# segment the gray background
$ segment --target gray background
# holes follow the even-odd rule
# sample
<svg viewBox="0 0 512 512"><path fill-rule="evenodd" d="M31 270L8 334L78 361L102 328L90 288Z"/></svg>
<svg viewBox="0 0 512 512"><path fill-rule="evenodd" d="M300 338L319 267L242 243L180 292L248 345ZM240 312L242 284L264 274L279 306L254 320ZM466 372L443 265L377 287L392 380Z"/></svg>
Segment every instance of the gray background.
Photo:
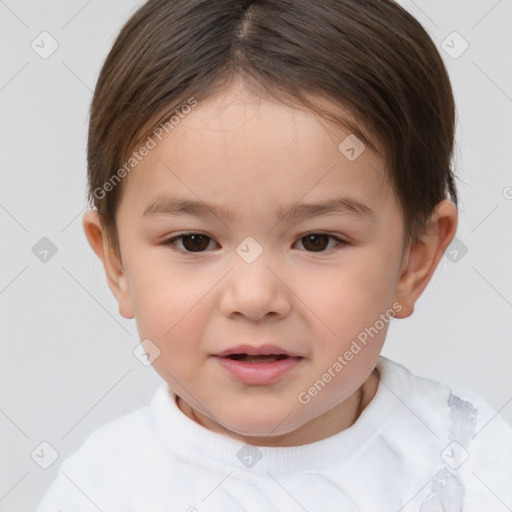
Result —
<svg viewBox="0 0 512 512"><path fill-rule="evenodd" d="M130 0L71 0L66 1L0 0L0 110L1 114L0 201L0 335L2 354L0 361L0 511L33 510L62 462L94 429L149 402L161 379L152 368L143 366L131 353L139 342L134 321L121 318L107 285L100 265L82 233L81 218L86 206L85 196L87 115L93 88L102 63L120 27L142 2ZM511 0L401 0L402 4L424 25L440 49L452 79L458 110L456 162L461 199L458 243L442 261L429 288L420 299L413 318L393 322L383 354L403 364L416 373L480 393L512 425L512 241L512 141ZM46 30L59 45L56 51L44 60L31 46L33 40L42 47L40 33ZM45 236L58 248L55 256L50 251L43 262L38 243ZM39 466L47 464L52 451L40 442L48 442L60 455L47 470ZM459 57L463 42L451 32L457 31L470 45ZM50 39L45 39L44 48L50 49Z"/></svg>

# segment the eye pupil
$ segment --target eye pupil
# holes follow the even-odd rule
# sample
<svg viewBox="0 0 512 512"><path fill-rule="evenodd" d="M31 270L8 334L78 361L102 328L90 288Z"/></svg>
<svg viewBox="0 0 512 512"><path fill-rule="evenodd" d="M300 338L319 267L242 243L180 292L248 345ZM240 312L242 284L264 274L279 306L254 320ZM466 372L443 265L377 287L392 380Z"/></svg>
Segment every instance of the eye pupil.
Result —
<svg viewBox="0 0 512 512"><path fill-rule="evenodd" d="M194 250L201 251L208 247L208 237L202 235L194 234L189 235L183 235L182 240L183 245L188 251L194 252ZM192 242L190 245L187 241Z"/></svg>
<svg viewBox="0 0 512 512"><path fill-rule="evenodd" d="M320 252L324 250L328 245L329 239L329 235L319 234L314 234L303 237L303 244L306 249L310 249L314 252ZM311 245L309 248L308 245L311 241Z"/></svg>

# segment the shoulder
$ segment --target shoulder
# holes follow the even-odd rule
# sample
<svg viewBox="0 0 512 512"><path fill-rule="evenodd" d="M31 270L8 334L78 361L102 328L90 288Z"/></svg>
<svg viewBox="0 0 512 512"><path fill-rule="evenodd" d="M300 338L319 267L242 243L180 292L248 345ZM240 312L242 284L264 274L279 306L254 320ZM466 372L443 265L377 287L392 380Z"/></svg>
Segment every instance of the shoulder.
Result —
<svg viewBox="0 0 512 512"><path fill-rule="evenodd" d="M69 458L74 458L79 457L83 459L91 459L97 456L106 457L122 453L127 445L134 448L147 440L147 434L151 431L148 406L144 406L111 421L97 428L89 434L76 450ZM139 438L139 443L133 444L137 437Z"/></svg>
<svg viewBox="0 0 512 512"><path fill-rule="evenodd" d="M512 434L512 428L501 415L499 410L494 409L487 400L474 391L455 386L451 386L433 379L415 375L403 365L381 356L378 363L378 369L381 376L381 381L392 395L417 412L430 418L432 423L439 422L439 428L455 426L461 429L463 424L468 423L468 431L475 431L471 438L476 441L482 433L482 437L488 437L486 431L496 434L500 433L505 439L510 441ZM457 437L461 433L454 430L451 435Z"/></svg>
<svg viewBox="0 0 512 512"><path fill-rule="evenodd" d="M483 397L473 391L447 385L435 380L415 375L402 365L381 356L378 369L382 371L382 382L431 430L432 435L426 438L433 442L426 444L440 472L457 474L465 484L469 507L468 512L497 501L512 503L512 427L502 416L499 410L494 409Z"/></svg>
<svg viewBox="0 0 512 512"><path fill-rule="evenodd" d="M84 470L90 474L92 469L99 472L104 468L111 468L116 466L119 476L125 472L133 474L135 468L142 473L148 465L155 464L163 452L161 442L155 428L155 424L151 405L146 405L101 426L88 435L78 448L63 462L62 467L75 470ZM161 391L157 390L152 399Z"/></svg>
<svg viewBox="0 0 512 512"><path fill-rule="evenodd" d="M83 511L94 509L95 505L109 503L112 496L118 501L109 505L121 505L123 500L136 492L136 483L164 465L165 451L159 443L153 424L150 406L145 406L114 420L94 430L59 466L57 476L39 504L38 512L58 509Z"/></svg>

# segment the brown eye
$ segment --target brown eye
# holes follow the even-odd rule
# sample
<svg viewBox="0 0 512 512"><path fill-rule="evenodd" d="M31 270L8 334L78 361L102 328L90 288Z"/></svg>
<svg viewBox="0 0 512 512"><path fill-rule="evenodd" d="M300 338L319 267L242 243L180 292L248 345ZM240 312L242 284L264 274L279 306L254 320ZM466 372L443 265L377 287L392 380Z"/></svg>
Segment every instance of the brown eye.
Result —
<svg viewBox="0 0 512 512"><path fill-rule="evenodd" d="M305 249L309 252L327 252L332 249L338 249L340 246L347 245L347 242L335 236L327 234L319 233L314 233L306 235L300 238L300 241ZM333 246L329 247L330 241L331 240L335 241L334 242Z"/></svg>
<svg viewBox="0 0 512 512"><path fill-rule="evenodd" d="M209 238L203 235L187 235L183 237L183 245L187 250L192 252L197 251L201 251L205 250L208 246L209 242Z"/></svg>
<svg viewBox="0 0 512 512"><path fill-rule="evenodd" d="M308 235L301 238L304 247L309 251L320 252L325 250L328 245L330 237L328 235L318 234L314 234L312 235Z"/></svg>
<svg viewBox="0 0 512 512"><path fill-rule="evenodd" d="M204 252L209 245L211 238L205 235L199 234L183 234L172 238L165 242L165 245L175 246L177 251L188 252ZM183 248L180 247L179 248L177 242L180 241Z"/></svg>

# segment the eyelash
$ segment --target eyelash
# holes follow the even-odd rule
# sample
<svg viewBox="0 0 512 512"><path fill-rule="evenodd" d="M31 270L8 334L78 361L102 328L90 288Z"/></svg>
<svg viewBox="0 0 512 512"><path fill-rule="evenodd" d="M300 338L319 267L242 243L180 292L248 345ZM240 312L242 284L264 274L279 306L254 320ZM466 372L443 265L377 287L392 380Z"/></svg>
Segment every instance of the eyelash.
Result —
<svg viewBox="0 0 512 512"><path fill-rule="evenodd" d="M205 253L210 251L189 251L182 249L180 249L175 246L175 242L184 238L185 237L193 235L200 235L205 237L212 241L214 240L204 233L198 232L184 232L168 239L163 242L163 245L167 246L174 251L192 255ZM344 246L350 245L350 243L332 234L320 232L309 232L299 237L298 241L305 237L315 235L324 235L335 241L337 245L329 250L321 251L305 251L314 254L325 254L339 250Z"/></svg>

